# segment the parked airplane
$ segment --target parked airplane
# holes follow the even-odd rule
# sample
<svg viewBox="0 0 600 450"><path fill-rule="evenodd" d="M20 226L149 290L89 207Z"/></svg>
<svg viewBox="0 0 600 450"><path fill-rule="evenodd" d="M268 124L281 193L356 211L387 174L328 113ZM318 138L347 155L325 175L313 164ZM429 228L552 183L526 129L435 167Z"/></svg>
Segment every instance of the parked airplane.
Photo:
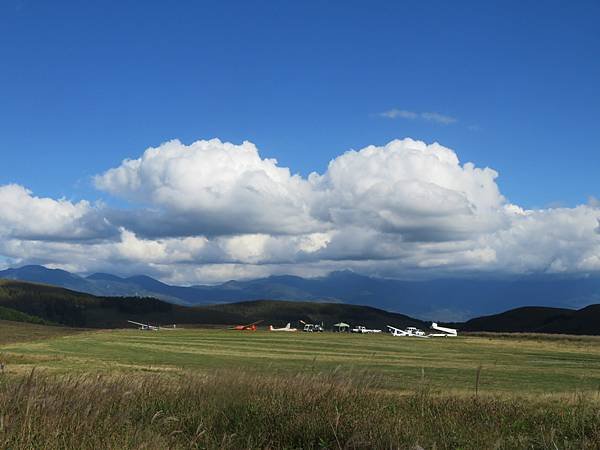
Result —
<svg viewBox="0 0 600 450"><path fill-rule="evenodd" d="M456 337L457 335L457 330L455 329L444 327L439 326L437 323L433 322L431 326L431 328L439 331L442 333L436 333L430 334L430 336L435 337Z"/></svg>
<svg viewBox="0 0 600 450"><path fill-rule="evenodd" d="M137 326L139 330L144 330L159 331L160 329L160 327L151 325L149 324L141 323L129 320L126 321Z"/></svg>
<svg viewBox="0 0 600 450"><path fill-rule="evenodd" d="M414 327L409 327L404 330L399 329L388 325L387 327L392 335L392 336L405 337L409 337L428 338L428 336L421 330Z"/></svg>
<svg viewBox="0 0 600 450"><path fill-rule="evenodd" d="M431 324L431 328L435 330L440 331L440 333L433 333L427 334L423 331L417 328L413 327L408 327L404 330L399 329L388 325L387 327L392 335L392 336L405 337L417 337L421 338L438 337L457 337L457 330L455 329L437 326L439 325L435 322Z"/></svg>
<svg viewBox="0 0 600 450"><path fill-rule="evenodd" d="M285 327L281 328L274 328L271 324L269 327L269 331L273 331L292 332L296 332L297 330L297 328L291 328L291 323L287 323L287 324Z"/></svg>
<svg viewBox="0 0 600 450"><path fill-rule="evenodd" d="M259 324L264 321L263 320L259 320L250 324L244 325L237 325L229 329L235 330L242 331L256 331L257 327L255 326Z"/></svg>
<svg viewBox="0 0 600 450"><path fill-rule="evenodd" d="M378 329L368 329L364 326L357 326L349 331L353 333L370 334L377 333L381 333L382 330Z"/></svg>

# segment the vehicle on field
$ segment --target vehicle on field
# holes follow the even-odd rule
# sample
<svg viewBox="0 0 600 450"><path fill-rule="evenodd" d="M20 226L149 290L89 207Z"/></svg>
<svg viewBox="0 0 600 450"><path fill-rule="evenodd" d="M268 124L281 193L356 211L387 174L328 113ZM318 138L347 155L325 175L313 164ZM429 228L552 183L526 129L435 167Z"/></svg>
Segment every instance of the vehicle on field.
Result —
<svg viewBox="0 0 600 450"><path fill-rule="evenodd" d="M305 332L323 332L324 330L323 324L319 325L320 324L314 324L305 322L302 320L298 321L304 325L303 330Z"/></svg>
<svg viewBox="0 0 600 450"><path fill-rule="evenodd" d="M372 333L374 334L383 332L379 329L369 329L364 326L357 326L349 330L353 333L371 334Z"/></svg>

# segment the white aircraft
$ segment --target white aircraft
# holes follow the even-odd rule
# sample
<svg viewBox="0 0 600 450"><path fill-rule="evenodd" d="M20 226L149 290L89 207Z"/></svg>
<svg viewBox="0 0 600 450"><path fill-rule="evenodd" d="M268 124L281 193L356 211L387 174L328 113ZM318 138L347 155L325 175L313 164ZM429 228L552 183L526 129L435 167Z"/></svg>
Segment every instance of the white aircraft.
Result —
<svg viewBox="0 0 600 450"><path fill-rule="evenodd" d="M414 327L408 327L404 330L399 329L388 325L387 327L392 335L392 336L405 337L410 337L427 338L430 337L421 330Z"/></svg>
<svg viewBox="0 0 600 450"><path fill-rule="evenodd" d="M269 327L269 331L274 331L279 332L277 331L288 332L296 332L297 330L297 328L291 328L291 323L287 323L287 324L285 327L281 328L274 328L271 324Z"/></svg>
<svg viewBox="0 0 600 450"><path fill-rule="evenodd" d="M434 333L430 334L430 336L435 337L456 337L457 335L457 330L455 329L444 327L439 326L437 323L433 322L431 326L432 329L442 332L440 333Z"/></svg>
<svg viewBox="0 0 600 450"><path fill-rule="evenodd" d="M155 326L148 324L127 320L127 322L137 326L139 330L149 330L154 331L167 330L171 330L176 329L176 325L174 323L172 326L168 327Z"/></svg>
<svg viewBox="0 0 600 450"><path fill-rule="evenodd" d="M149 324L141 323L129 320L126 321L134 325L137 325L139 330L146 330L159 331L160 327L151 325Z"/></svg>
<svg viewBox="0 0 600 450"><path fill-rule="evenodd" d="M413 327L408 327L404 330L399 329L388 325L387 327L392 335L392 336L405 337L417 337L421 338L440 337L457 337L457 330L455 329L443 327L434 322L430 327L435 330L440 331L440 333L433 333L427 334L423 331L417 328Z"/></svg>
<svg viewBox="0 0 600 450"><path fill-rule="evenodd" d="M378 334L376 333L381 333L381 330L379 329L368 329L364 326L356 326L355 328L351 329L351 332L354 333L369 334L373 333Z"/></svg>

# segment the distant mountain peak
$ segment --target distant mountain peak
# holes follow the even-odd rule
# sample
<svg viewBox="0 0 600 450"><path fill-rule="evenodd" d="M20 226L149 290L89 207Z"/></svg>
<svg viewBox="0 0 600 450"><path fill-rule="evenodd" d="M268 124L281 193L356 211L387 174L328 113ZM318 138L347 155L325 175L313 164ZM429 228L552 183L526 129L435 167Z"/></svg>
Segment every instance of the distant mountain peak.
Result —
<svg viewBox="0 0 600 450"><path fill-rule="evenodd" d="M94 273L86 277L87 279L92 280L116 281L122 282L124 279L118 276L106 273Z"/></svg>
<svg viewBox="0 0 600 450"><path fill-rule="evenodd" d="M146 275L136 275L129 277L125 278L124 281L132 282L140 285L146 287L164 287L169 285Z"/></svg>
<svg viewBox="0 0 600 450"><path fill-rule="evenodd" d="M66 273L70 275L74 275L69 272L62 269L54 268L49 268L45 266L41 265L25 265L17 268L7 269L16 272L39 272L62 273Z"/></svg>
<svg viewBox="0 0 600 450"><path fill-rule="evenodd" d="M374 278L366 275L359 274L351 270L347 269L344 270L334 271L333 271L324 277L322 278L331 278L329 279L338 278L347 278L366 279L370 279Z"/></svg>
<svg viewBox="0 0 600 450"><path fill-rule="evenodd" d="M42 265L27 265L16 268L10 268L0 272L0 277L10 277L11 275L15 277L24 276L44 276L68 278L76 279L80 277L65 270L56 268L49 268Z"/></svg>
<svg viewBox="0 0 600 450"><path fill-rule="evenodd" d="M95 273L85 278L59 269L52 269L38 265L30 265L17 268L0 271L0 278L4 278L53 285L81 292L104 296L156 297L173 303L193 305L211 304L264 299L320 302L324 301L373 306L429 319L460 321L478 316L492 314L525 305L578 308L600 302L600 277L593 277L573 279L564 277L544 278L537 277L510 279L464 279L454 278L415 281L390 279L364 275L348 270L335 271L321 277L305 278L294 275L274 275L258 279L230 281L221 284L192 286L172 286L146 275L138 275L125 278L107 273Z"/></svg>

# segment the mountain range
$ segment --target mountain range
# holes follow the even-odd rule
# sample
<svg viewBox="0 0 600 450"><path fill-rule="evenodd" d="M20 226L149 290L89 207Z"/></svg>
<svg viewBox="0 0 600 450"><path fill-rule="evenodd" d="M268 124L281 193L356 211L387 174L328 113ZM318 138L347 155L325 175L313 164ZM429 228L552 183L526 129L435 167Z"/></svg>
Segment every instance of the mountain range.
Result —
<svg viewBox="0 0 600 450"><path fill-rule="evenodd" d="M404 315L366 306L316 302L259 300L246 302L198 306L183 306L152 298L134 297L103 297L43 284L9 280L0 280L0 320L8 320L41 323L50 323L77 327L100 328L125 328L133 326L126 321L131 320L158 325L172 324L187 325L216 325L220 327L238 324L245 324L260 321L263 325L283 326L288 322L301 327L301 320L310 323L325 323L328 327L340 321L384 329L388 323L401 328L408 326L427 327L427 323Z"/></svg>
<svg viewBox="0 0 600 450"><path fill-rule="evenodd" d="M313 323L324 323L329 330L335 322L343 321L353 325L361 324L371 328L386 330L386 324L401 328L413 326L428 330L429 323L405 315L367 306L333 303L261 300L201 306L183 306L151 298L133 297L102 297L47 285L11 280L0 280L0 321L5 320L43 324L57 324L76 327L99 328L123 328L132 326L127 320L133 320L156 325L213 326L224 328L232 325L259 322L263 328L269 325L281 326L289 322L296 326L301 326L302 321ZM462 323L449 324L461 332L506 332L549 333L582 335L600 335L600 305L591 305L578 310L563 308L537 307L525 307L514 309L498 314L475 318Z"/></svg>
<svg viewBox="0 0 600 450"><path fill-rule="evenodd" d="M152 297L181 305L203 305L265 299L337 303L372 306L430 320L451 321L463 321L477 316L488 315L523 306L541 306L563 308L580 308L600 301L600 278L523 277L518 279L442 279L423 281L407 281L364 276L350 271L333 272L324 277L308 278L286 275L269 277L245 281L230 281L217 285L173 286L144 275L121 277L112 274L100 273L82 276L58 269L51 269L41 266L32 265L0 271L0 278L48 284L99 296Z"/></svg>

